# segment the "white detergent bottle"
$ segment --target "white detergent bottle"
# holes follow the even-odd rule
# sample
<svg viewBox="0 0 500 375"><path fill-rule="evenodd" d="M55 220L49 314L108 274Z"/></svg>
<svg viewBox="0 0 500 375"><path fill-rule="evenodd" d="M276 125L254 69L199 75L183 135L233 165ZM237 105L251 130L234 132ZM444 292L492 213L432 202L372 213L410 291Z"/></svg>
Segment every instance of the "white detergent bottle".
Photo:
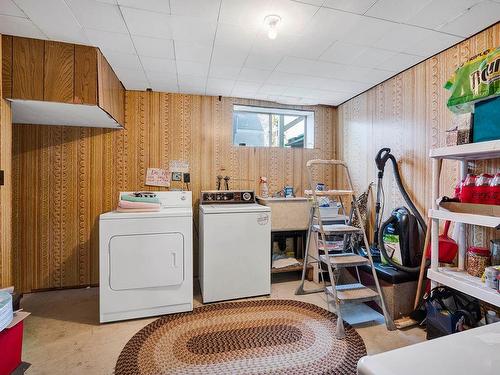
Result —
<svg viewBox="0 0 500 375"><path fill-rule="evenodd" d="M264 198L268 198L269 196L269 189L267 181L267 177L262 177L264 176L260 177L260 197Z"/></svg>

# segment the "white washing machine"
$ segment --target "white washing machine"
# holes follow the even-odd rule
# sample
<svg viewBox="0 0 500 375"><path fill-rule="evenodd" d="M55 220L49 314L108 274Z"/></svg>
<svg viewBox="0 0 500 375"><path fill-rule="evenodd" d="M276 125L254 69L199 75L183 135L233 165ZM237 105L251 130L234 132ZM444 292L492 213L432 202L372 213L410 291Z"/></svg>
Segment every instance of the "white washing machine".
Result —
<svg viewBox="0 0 500 375"><path fill-rule="evenodd" d="M271 294L271 212L269 207L256 204L253 191L212 191L202 193L200 204L200 253L199 278L203 301L204 303Z"/></svg>
<svg viewBox="0 0 500 375"><path fill-rule="evenodd" d="M159 212L140 212L126 213L113 211L100 215L100 256L99 260L100 280L100 323L106 322L189 311L193 310L192 259L192 192L170 191L172 192L156 192L162 207Z"/></svg>

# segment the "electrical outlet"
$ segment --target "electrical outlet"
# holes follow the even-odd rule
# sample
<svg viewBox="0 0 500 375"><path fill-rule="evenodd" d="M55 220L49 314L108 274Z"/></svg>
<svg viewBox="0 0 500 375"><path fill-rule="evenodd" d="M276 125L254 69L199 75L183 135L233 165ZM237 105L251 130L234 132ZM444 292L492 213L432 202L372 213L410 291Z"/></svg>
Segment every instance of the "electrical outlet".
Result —
<svg viewBox="0 0 500 375"><path fill-rule="evenodd" d="M190 183L190 173L183 173L183 182L186 183Z"/></svg>

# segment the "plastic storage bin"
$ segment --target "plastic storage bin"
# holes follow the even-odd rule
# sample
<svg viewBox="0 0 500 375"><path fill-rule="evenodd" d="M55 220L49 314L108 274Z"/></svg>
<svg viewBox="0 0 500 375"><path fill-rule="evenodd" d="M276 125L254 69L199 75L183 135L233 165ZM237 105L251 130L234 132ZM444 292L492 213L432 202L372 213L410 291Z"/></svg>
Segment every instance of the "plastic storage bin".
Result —
<svg viewBox="0 0 500 375"><path fill-rule="evenodd" d="M475 106L473 128L473 142L478 142L495 140L500 139L500 96L488 100L476 103Z"/></svg>

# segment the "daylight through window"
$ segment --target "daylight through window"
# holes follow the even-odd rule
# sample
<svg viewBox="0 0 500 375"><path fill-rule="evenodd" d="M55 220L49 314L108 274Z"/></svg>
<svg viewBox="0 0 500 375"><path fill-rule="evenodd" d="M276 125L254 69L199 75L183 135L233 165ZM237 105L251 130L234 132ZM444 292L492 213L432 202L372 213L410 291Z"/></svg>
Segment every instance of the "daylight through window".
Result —
<svg viewBox="0 0 500 375"><path fill-rule="evenodd" d="M241 105L234 105L233 110L233 144L239 146L262 147L273 147L314 148L314 111L308 111L296 110L277 108L258 107Z"/></svg>

